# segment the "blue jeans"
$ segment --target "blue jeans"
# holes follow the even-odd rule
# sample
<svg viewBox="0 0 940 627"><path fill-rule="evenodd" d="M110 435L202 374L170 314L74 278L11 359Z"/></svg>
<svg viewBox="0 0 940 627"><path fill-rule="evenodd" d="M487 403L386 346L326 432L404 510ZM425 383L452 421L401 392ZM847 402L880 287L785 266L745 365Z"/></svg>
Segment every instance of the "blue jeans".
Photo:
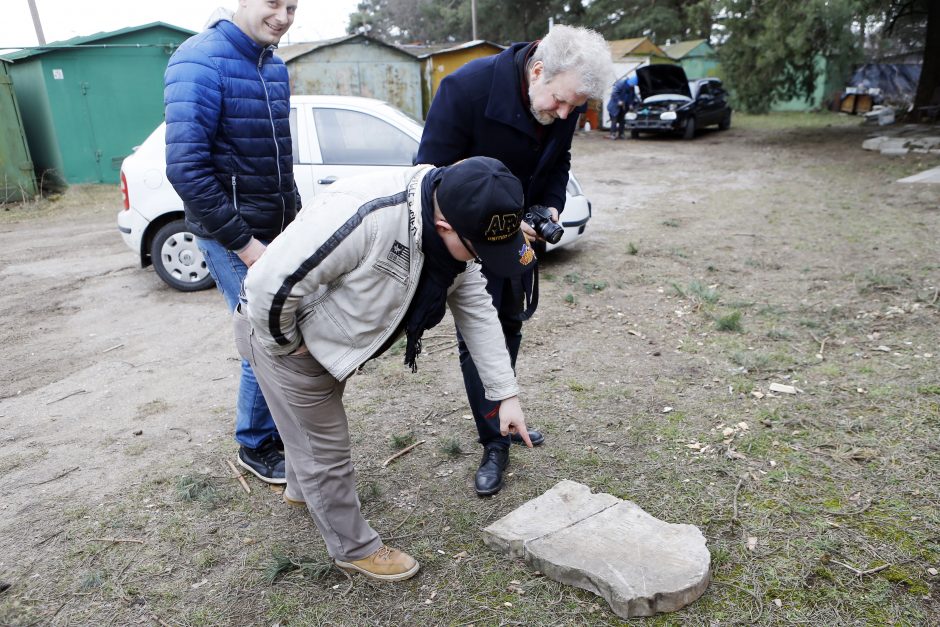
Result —
<svg viewBox="0 0 940 627"><path fill-rule="evenodd" d="M248 360L242 359L241 376L237 400L235 439L239 444L249 448L256 448L272 437L279 439L275 424ZM234 252L228 250L214 240L197 238L196 242L206 261L208 269L232 313L238 304L247 267Z"/></svg>

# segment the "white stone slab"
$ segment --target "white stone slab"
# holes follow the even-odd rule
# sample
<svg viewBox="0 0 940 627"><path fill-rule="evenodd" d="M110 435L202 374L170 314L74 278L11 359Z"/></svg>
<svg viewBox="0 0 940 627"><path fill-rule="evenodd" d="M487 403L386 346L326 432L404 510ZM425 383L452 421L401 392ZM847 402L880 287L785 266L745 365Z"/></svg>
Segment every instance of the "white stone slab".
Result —
<svg viewBox="0 0 940 627"><path fill-rule="evenodd" d="M527 564L555 580L591 591L606 599L615 613L624 618L674 611L690 603L702 595L710 582L710 556L703 533L693 525L668 523L653 517L631 502L619 499L609 494L592 494L587 486L572 481L562 481L547 492L523 505L484 530L485 541L491 547L513 556L522 556Z"/></svg>
<svg viewBox="0 0 940 627"><path fill-rule="evenodd" d="M588 486L568 480L563 480L539 497L524 504L509 514L484 529L484 540L487 545L501 552L507 553L513 557L523 557L523 548L526 541L533 540L568 527L622 501L610 494L592 494Z"/></svg>
<svg viewBox="0 0 940 627"><path fill-rule="evenodd" d="M931 183L940 184L940 166L914 175L898 180L899 183Z"/></svg>
<svg viewBox="0 0 940 627"><path fill-rule="evenodd" d="M525 544L526 562L554 580L591 591L605 598L618 616L628 618L678 610L699 598L708 587L710 580L710 555L702 532L693 525L667 523L651 516L632 502L624 501L573 526Z"/></svg>

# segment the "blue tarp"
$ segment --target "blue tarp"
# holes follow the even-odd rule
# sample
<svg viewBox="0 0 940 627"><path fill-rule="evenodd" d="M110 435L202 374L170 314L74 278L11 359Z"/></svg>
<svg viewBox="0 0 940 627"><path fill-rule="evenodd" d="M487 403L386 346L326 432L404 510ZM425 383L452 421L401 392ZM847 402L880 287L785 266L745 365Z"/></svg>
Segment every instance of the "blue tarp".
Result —
<svg viewBox="0 0 940 627"><path fill-rule="evenodd" d="M921 72L921 64L881 64L871 63L859 66L855 71L848 85L852 87L871 88L877 88L881 90L881 98L877 101L895 104L912 104L916 92Z"/></svg>

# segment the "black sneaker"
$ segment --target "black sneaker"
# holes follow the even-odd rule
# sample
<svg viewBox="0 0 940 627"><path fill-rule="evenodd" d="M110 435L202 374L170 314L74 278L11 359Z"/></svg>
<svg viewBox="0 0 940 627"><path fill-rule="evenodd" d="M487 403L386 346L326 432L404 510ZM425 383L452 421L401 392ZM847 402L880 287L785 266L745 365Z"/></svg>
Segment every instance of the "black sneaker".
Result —
<svg viewBox="0 0 940 627"><path fill-rule="evenodd" d="M253 474L263 481L272 484L286 484L284 454L278 447L278 443L272 438L256 448L241 446L238 455L238 463Z"/></svg>

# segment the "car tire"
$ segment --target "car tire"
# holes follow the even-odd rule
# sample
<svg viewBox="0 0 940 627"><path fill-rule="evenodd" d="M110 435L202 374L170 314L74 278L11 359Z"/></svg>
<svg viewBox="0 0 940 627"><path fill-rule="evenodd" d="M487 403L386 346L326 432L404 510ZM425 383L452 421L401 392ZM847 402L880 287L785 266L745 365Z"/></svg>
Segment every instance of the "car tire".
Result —
<svg viewBox="0 0 940 627"><path fill-rule="evenodd" d="M684 128L683 135L683 139L690 140L694 138L696 129L696 121L694 117L689 117Z"/></svg>
<svg viewBox="0 0 940 627"><path fill-rule="evenodd" d="M729 110L722 118L718 125L719 130L728 130L731 126L731 114Z"/></svg>
<svg viewBox="0 0 940 627"><path fill-rule="evenodd" d="M184 220L178 218L160 228L153 239L150 252L153 265L158 276L170 287L183 292L193 292L207 289L213 286L214 282L201 252L196 245L195 236L186 228Z"/></svg>
<svg viewBox="0 0 940 627"><path fill-rule="evenodd" d="M630 137L633 139L638 139L640 136L640 132L636 129L631 129L630 132Z"/></svg>

